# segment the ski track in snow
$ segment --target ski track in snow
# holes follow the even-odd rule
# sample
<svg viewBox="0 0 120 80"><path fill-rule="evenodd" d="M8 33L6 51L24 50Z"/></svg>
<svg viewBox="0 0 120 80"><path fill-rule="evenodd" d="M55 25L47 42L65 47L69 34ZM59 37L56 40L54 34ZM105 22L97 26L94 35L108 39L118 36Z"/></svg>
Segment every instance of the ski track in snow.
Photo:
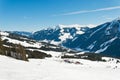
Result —
<svg viewBox="0 0 120 80"><path fill-rule="evenodd" d="M29 62L22 61L18 60L3 56L0 55L0 80L119 80L120 76L120 64L111 63L107 62L100 62L85 60L79 60L80 61L84 64L83 65L79 65L66 63L62 60L58 58L54 59L56 58L37 59L30 59ZM118 68L114 69L113 69L117 64ZM79 61L77 60L79 59L75 60L73 59L75 61Z"/></svg>

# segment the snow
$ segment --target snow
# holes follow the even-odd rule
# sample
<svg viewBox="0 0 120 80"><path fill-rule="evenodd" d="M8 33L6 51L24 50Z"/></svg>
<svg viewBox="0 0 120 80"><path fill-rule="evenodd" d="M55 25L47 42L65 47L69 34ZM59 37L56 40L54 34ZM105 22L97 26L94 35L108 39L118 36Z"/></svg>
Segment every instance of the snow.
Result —
<svg viewBox="0 0 120 80"><path fill-rule="evenodd" d="M91 45L86 48L89 49L91 50L94 46L92 43Z"/></svg>
<svg viewBox="0 0 120 80"><path fill-rule="evenodd" d="M75 37L71 40L74 41L79 37Z"/></svg>
<svg viewBox="0 0 120 80"><path fill-rule="evenodd" d="M120 22L119 24L120 17L117 18L111 22L110 26L109 24L109 29L112 29L113 26L117 24L119 25L118 30L119 32L120 30Z"/></svg>
<svg viewBox="0 0 120 80"><path fill-rule="evenodd" d="M72 54L68 53L65 53L66 56L74 56L76 54L74 54L70 53Z"/></svg>
<svg viewBox="0 0 120 80"><path fill-rule="evenodd" d="M74 49L77 51L86 51L78 47Z"/></svg>
<svg viewBox="0 0 120 80"><path fill-rule="evenodd" d="M116 61L120 59L115 59L110 57L102 57L102 59L103 59L110 63L115 63L118 62Z"/></svg>
<svg viewBox="0 0 120 80"><path fill-rule="evenodd" d="M84 32L82 31L77 31L76 34L84 34Z"/></svg>
<svg viewBox="0 0 120 80"><path fill-rule="evenodd" d="M84 52L75 53L77 54L77 55L86 53Z"/></svg>
<svg viewBox="0 0 120 80"><path fill-rule="evenodd" d="M49 58L43 59L29 59L29 62L22 61L18 60L3 56L0 56L0 80L119 80L120 76L120 64L111 63L107 62L94 62L86 60L79 59L71 59L70 61L76 62L74 61L80 61L84 65L78 64L71 63L71 64L64 62L64 60L58 59L52 59L54 58L47 59ZM117 66L117 68L113 68L116 66Z"/></svg>
<svg viewBox="0 0 120 80"><path fill-rule="evenodd" d="M96 51L95 53L100 53L106 50L109 46L104 47L106 48L102 48Z"/></svg>
<svg viewBox="0 0 120 80"><path fill-rule="evenodd" d="M49 54L51 54L53 58L60 56L61 56L62 52L49 51L39 50L41 49L30 49L28 50L35 51L35 50Z"/></svg>
<svg viewBox="0 0 120 80"><path fill-rule="evenodd" d="M62 29L65 28L76 28L77 30L76 34L84 34L84 32L80 30L83 26L84 27L89 26L87 27L92 28L96 26L96 25L91 24L87 25L80 25L78 24L66 25L59 24L58 26L60 27L61 31L62 34L64 30Z"/></svg>
<svg viewBox="0 0 120 80"><path fill-rule="evenodd" d="M116 37L113 38L107 41L100 45L100 47L102 47L106 46L111 43L116 39L118 38Z"/></svg>
<svg viewBox="0 0 120 80"><path fill-rule="evenodd" d="M49 41L46 39L39 42L44 42L48 43Z"/></svg>
<svg viewBox="0 0 120 80"><path fill-rule="evenodd" d="M87 49L91 49L90 50L94 48L96 41L95 41L87 47Z"/></svg>
<svg viewBox="0 0 120 80"><path fill-rule="evenodd" d="M50 41L46 39L39 42L46 42L46 43L50 42L50 44L58 45L62 43L59 41L52 40Z"/></svg>
<svg viewBox="0 0 120 80"><path fill-rule="evenodd" d="M58 45L62 42L52 40L50 43L56 45Z"/></svg>
<svg viewBox="0 0 120 80"><path fill-rule="evenodd" d="M61 39L61 41L64 41L69 38L69 39L74 38L69 34L71 33L65 33L58 38Z"/></svg>
<svg viewBox="0 0 120 80"><path fill-rule="evenodd" d="M25 47L35 47L40 48L41 46L40 45L42 44L38 43L28 43L25 41L21 41L9 38L5 36L3 36L2 39L3 40L7 39L8 41L8 42L16 44L20 44L24 46Z"/></svg>
<svg viewBox="0 0 120 80"><path fill-rule="evenodd" d="M67 39L72 39L74 37L69 33L64 32L64 28L69 26L59 25L60 27L60 33L61 33L59 37L59 39L62 41L60 43L66 40Z"/></svg>
<svg viewBox="0 0 120 80"><path fill-rule="evenodd" d="M0 35L4 36L8 36L9 34L9 33L1 31L0 30Z"/></svg>

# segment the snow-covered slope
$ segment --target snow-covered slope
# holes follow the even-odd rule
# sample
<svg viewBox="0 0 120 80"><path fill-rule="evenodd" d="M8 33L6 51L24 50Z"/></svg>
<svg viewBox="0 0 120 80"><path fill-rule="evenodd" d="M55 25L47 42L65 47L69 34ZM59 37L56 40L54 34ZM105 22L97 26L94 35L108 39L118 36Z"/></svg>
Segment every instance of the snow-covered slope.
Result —
<svg viewBox="0 0 120 80"><path fill-rule="evenodd" d="M1 36L2 40L7 40L8 43L19 44L20 44L25 47L33 47L40 48L41 47L41 43L37 42L36 42L33 40L31 40L27 38L20 36L8 33L9 32L0 31Z"/></svg>
<svg viewBox="0 0 120 80"><path fill-rule="evenodd" d="M26 62L18 60L13 59L8 57L2 56L0 56L0 80L33 80L119 80L120 76L120 64L116 64L116 63L109 61L111 62L94 62L86 60L76 60L74 59L70 61L80 61L84 65L78 64L71 63L71 64L64 62L64 60L58 59L30 59L29 62Z"/></svg>
<svg viewBox="0 0 120 80"><path fill-rule="evenodd" d="M120 58L120 51L119 46L120 48L120 18L118 18L114 20L113 21L102 24L94 28L89 29L88 31L81 35L77 35L72 39L68 40L64 43L62 44L67 47L77 49L75 50L80 50L92 52L99 53L109 56L116 57Z"/></svg>

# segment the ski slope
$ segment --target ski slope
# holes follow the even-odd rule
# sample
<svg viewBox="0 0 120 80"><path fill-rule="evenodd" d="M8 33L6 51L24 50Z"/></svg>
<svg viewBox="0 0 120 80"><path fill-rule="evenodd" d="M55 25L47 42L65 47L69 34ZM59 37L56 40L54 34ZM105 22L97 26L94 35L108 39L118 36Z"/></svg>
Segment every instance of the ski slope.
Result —
<svg viewBox="0 0 120 80"><path fill-rule="evenodd" d="M37 59L30 59L29 62L25 62L25 61L18 60L4 56L1 56L0 54L0 80L119 80L120 78L120 63L118 64L117 64L113 62L95 62L87 60L77 60L71 59L71 61L80 61L84 65L78 64L71 63L71 64L64 62L64 60L58 58L54 59L56 58ZM114 67L117 66L117 68Z"/></svg>

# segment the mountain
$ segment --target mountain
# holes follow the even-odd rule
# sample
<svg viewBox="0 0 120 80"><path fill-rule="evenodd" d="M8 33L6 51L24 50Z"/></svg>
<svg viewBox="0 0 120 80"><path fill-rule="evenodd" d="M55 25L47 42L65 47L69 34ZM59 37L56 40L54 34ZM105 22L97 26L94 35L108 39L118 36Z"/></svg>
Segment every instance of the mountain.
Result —
<svg viewBox="0 0 120 80"><path fill-rule="evenodd" d="M72 48L78 50L78 49L80 50L87 51L91 52L100 53L104 55L115 57L120 58L120 18L118 18L114 20L113 21L102 24L94 28L89 29L88 31L81 35L76 35L74 38L74 39L67 40L65 43L63 43L64 46Z"/></svg>
<svg viewBox="0 0 120 80"><path fill-rule="evenodd" d="M82 26L75 24L77 25L58 25L54 28L49 28L34 32L32 35L26 36L33 39L39 41L47 43L56 45L63 46L67 48L73 49L77 51L82 51L94 53L98 53L109 56L120 58L120 48L119 50L120 44L120 18L118 18L110 22L107 22L103 24L97 26L93 28L85 27L80 27Z"/></svg>
<svg viewBox="0 0 120 80"><path fill-rule="evenodd" d="M52 44L59 45L66 41L68 39L73 39L74 36L83 34L85 32L90 28L86 27L81 27L78 25L67 25L69 26L63 25L58 25L54 28L50 28L38 31L34 33L33 34L31 37L31 38L36 40L48 42Z"/></svg>
<svg viewBox="0 0 120 80"><path fill-rule="evenodd" d="M74 37L74 36L83 34L84 33L91 28L87 27L81 27L80 25L76 24L74 25L57 25L57 26L53 28L49 28L34 32L34 33L25 32L19 31L14 31L10 33L12 33L28 37L35 40L49 43L57 45L59 45L66 41L68 39L73 39Z"/></svg>
<svg viewBox="0 0 120 80"><path fill-rule="evenodd" d="M14 34L18 34L19 35L28 37L32 35L32 32L20 31L7 31Z"/></svg>

